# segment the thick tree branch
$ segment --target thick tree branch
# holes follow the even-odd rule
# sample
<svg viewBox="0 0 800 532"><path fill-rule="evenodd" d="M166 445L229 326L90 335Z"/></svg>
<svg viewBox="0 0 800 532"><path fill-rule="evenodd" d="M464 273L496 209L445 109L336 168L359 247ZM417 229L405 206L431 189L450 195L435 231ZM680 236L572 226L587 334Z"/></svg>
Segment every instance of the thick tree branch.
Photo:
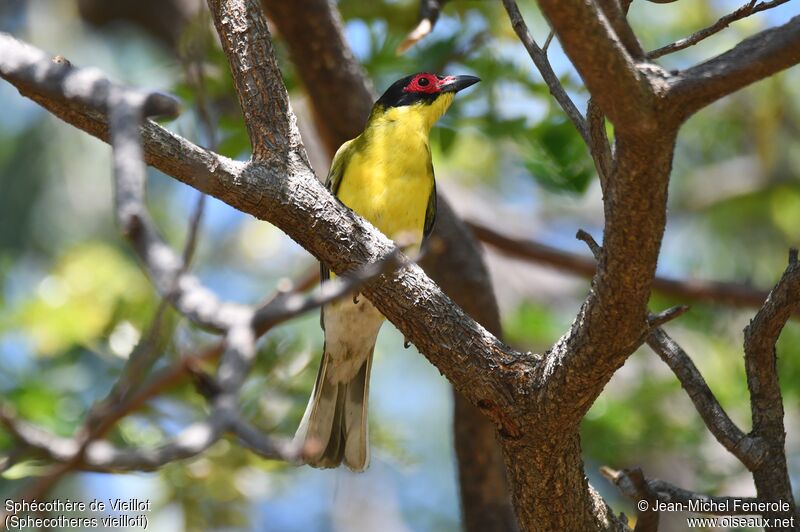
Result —
<svg viewBox="0 0 800 532"><path fill-rule="evenodd" d="M684 49L694 45L726 28L732 23L747 17L755 13L776 7L789 1L790 0L776 0L760 2L753 0L732 12L722 17L713 24L696 32L688 37L681 39L652 51L647 54L647 59L655 59Z"/></svg>
<svg viewBox="0 0 800 532"><path fill-rule="evenodd" d="M634 60L639 61L643 60L645 56L644 50L639 42L626 18L627 12L627 8L624 9L620 4L620 0L597 0L597 4L608 21L617 37L624 46L626 50Z"/></svg>
<svg viewBox="0 0 800 532"><path fill-rule="evenodd" d="M295 163L286 160L288 154L307 164L303 145L275 57L266 21L262 15L258 0L208 0L213 19L224 48L233 52L227 55L232 70L237 74L232 76L252 145L254 160L268 161L273 166Z"/></svg>
<svg viewBox="0 0 800 532"><path fill-rule="evenodd" d="M346 42L342 30L342 22L336 9L330 0L300 0L289 2L278 0L262 0L263 9L275 23L281 36L287 41L289 51L316 115L315 125L331 156L342 143L355 137L362 131L374 100L372 88L361 67Z"/></svg>
<svg viewBox="0 0 800 532"><path fill-rule="evenodd" d="M296 165L294 173L280 174L265 165L253 162L246 164L233 161L202 149L150 122L144 126L142 132L147 162L178 179L245 212L274 223L339 274L354 271L391 255L395 246L371 225L344 207L329 194L306 166ZM381 276L365 284L364 291L382 312L460 389L474 402L490 397L498 406L510 409L515 395L527 387L528 372L538 359L510 349L464 313L417 267L412 265L400 272ZM28 95L62 118L103 139L107 139L107 126L101 113L73 105L62 96L39 91L35 79L6 76L4 63L0 61L0 73ZM19 51L20 45L14 38L6 37L2 42L5 59Z"/></svg>
<svg viewBox="0 0 800 532"><path fill-rule="evenodd" d="M292 3L281 0L262 0L262 4L286 43L295 68L303 82L315 115L315 125L330 156L344 142L360 134L375 98L369 81L346 43L337 9L330 0L300 0ZM507 532L516 528L516 521L510 500L502 453L496 439L496 427L464 396L456 392L454 396L454 441L458 464L462 516L464 529L471 532ZM437 201L437 218L431 240L439 243L443 253L430 253L420 261L423 268L446 294L490 332L499 337L501 332L499 314L490 278L479 247L469 231L453 211L445 197L440 194Z"/></svg>
<svg viewBox="0 0 800 532"><path fill-rule="evenodd" d="M707 105L754 82L765 78L800 62L800 16L796 16L784 25L763 31L743 41L730 50L705 62L681 72L670 80L670 85L666 97L669 107L685 118Z"/></svg>
<svg viewBox="0 0 800 532"><path fill-rule="evenodd" d="M649 328L647 321L647 303L649 299L666 218L666 191L674 143L674 131L666 131L648 141L646 136L620 134L617 139L617 163L606 193L604 241L591 291L570 330L555 345L546 364L539 367L545 372L539 377L548 389L547 393L575 398L573 410L560 406L546 413L545 419L562 419L565 415L576 425L611 376L644 340Z"/></svg>
<svg viewBox="0 0 800 532"><path fill-rule="evenodd" d="M800 266L797 249L791 249L789 264L781 278L766 300L763 306L745 329L744 352L748 387L750 391L753 423L752 435L765 441L768 449L767 459L754 473L754 479L759 497L764 500L780 500L790 503L790 511L773 513L766 516L786 518L793 516L800 520L793 498L792 488L787 466L785 448L784 410L777 369L776 343L781 332L792 313L800 309Z"/></svg>
<svg viewBox="0 0 800 532"><path fill-rule="evenodd" d="M236 398L254 358L256 332L289 317L346 294L355 286L383 272L388 263L396 263L396 250L384 261L350 278L335 281L318 295L304 297L281 293L258 311L237 306L235 312L225 312L230 305L222 304L197 320L203 324L212 323L227 331L226 348L215 379L220 394L214 398L212 412L206 421L190 428L173 440L155 449L118 449L97 439L128 410L123 404L111 404L115 398L123 402L132 388L121 380L114 388L108 398L90 411L83 428L70 440L51 437L44 431L11 422L9 416L3 416L3 421L21 441L61 463L53 468L47 482L37 482L33 490L47 489L62 475L73 469L112 470L151 469L171 461L195 455L204 450L226 432L239 434L249 447L267 457L293 460L297 453L288 451L287 445L275 445L239 418L235 411ZM143 93L112 84L102 78L92 79L91 86L80 83L81 71L65 65L52 65L34 49L20 45L15 48L13 39L8 39L9 51L18 51L9 64L0 64L0 72L15 76L28 70L44 69L44 80L50 68L59 68L60 79L49 79L53 93L59 94L59 84L70 87L72 104L111 110L110 125L114 162L116 212L123 230L131 239L155 284L168 284L180 278L185 262L176 269L171 264L180 261L155 232L144 205L144 188L145 176L142 145L139 139L139 125L148 109L173 109L163 96ZM207 299L207 290L198 286L181 286L173 302L180 311L192 313L197 306L197 300ZM123 378L134 376L140 362L132 358ZM99 96L91 91L97 86L104 87L104 93ZM170 268L160 267L166 262Z"/></svg>
<svg viewBox="0 0 800 532"><path fill-rule="evenodd" d="M540 8L558 37L566 53L578 71L592 96L617 129L632 132L652 131L657 125L655 111L656 97L650 81L646 75L639 71L636 64L607 19L594 2L579 0L539 0Z"/></svg>

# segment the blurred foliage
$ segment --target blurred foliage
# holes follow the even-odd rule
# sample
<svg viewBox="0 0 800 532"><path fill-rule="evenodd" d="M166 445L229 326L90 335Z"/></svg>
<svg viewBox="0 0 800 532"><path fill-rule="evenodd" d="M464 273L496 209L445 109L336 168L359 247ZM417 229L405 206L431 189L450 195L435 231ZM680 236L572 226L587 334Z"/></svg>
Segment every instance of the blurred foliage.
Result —
<svg viewBox="0 0 800 532"><path fill-rule="evenodd" d="M100 242L88 242L70 248L65 255L56 259L51 273L39 283L35 296L2 317L0 324L0 334L11 331L21 332L28 337L37 353L48 355L54 355L79 346L87 346L97 339L109 333L110 326L122 319L140 322L153 312L150 284L141 270L117 251Z"/></svg>
<svg viewBox="0 0 800 532"><path fill-rule="evenodd" d="M66 436L76 429L90 405L107 394L127 358L144 335L158 305L156 294L112 225L108 148L50 117L1 83L0 98L10 106L0 119L0 394L25 418ZM416 23L417 2L342 0L338 3L350 43L379 91L411 70L477 74L483 83L460 97L431 136L438 177L446 184L481 199L480 210L502 230L522 225L528 234L570 248L577 226L599 233L602 223L599 184L581 140L551 97L513 33L500 3L470 0L448 2L434 33L401 57L394 48ZM750 87L689 119L679 138L670 193L670 220L659 270L669 276L733 280L768 289L786 265L785 249L800 242L800 109L800 73L795 69ZM201 456L146 475L81 475L57 488L73 497L141 493L155 501L165 529L341 530L339 484L352 480L256 459L234 442L222 441ZM123 80L176 93L184 101L184 115L166 126L205 146L211 142L197 113L198 84L185 76L193 61L203 61L203 90L218 136L217 150L230 157L247 158L248 142L224 58L204 12L186 28L177 51L166 50L144 32L122 24L98 30L82 24L71 1L0 2L2 28L80 64L96 66ZM597 466L643 466L646 472L692 488L723 491L741 481L743 473L711 439L677 382L656 356L643 348L622 368L590 411L583 426L583 446L591 479L619 509L631 510L605 482L594 478ZM372 437L377 463L358 482L411 530L447 530L457 528L458 516L445 386L421 358L398 352L402 340L385 332L377 366L401 368L373 382ZM311 258L278 232L211 199L208 204L194 271L222 296L246 302L260 301L281 278L312 266ZM261 429L288 436L294 431L314 381L321 336L316 315L308 315L270 333L259 346L256 369L243 390L242 412ZM742 329L754 312L699 304L668 328L691 354L720 400L743 429L750 425L741 351ZM554 342L573 319L588 285L581 283L576 291L565 290L557 305L539 297L535 286L503 301L506 340L521 348L542 351ZM108 436L118 445L157 445L203 415L207 405L185 379L116 426ZM697 2L691 9L634 1L629 17L646 48L652 49L689 34L739 5L729 0ZM182 245L195 192L153 171L150 176L150 206L165 236L176 246ZM787 20L798 8L790 5L736 24L699 45L660 60L666 68L681 68L719 53L760 28ZM793 321L782 335L777 351L789 427L797 427L800 386L800 327ZM176 328L154 370L199 351L213 339L172 316ZM586 94L555 39L548 52L555 70L580 109L585 108ZM29 476L42 473L42 462L30 455L0 476L0 496L15 492ZM304 92L278 35L275 45L288 88L300 100ZM519 3L537 41L543 42L549 30L532 1ZM651 302L654 310L682 302L656 295ZM789 456L800 456L800 442L789 430ZM12 449L13 441L0 431L0 452ZM495 281L501 286L513 273L496 270ZM796 458L792 463L794 479L800 477Z"/></svg>

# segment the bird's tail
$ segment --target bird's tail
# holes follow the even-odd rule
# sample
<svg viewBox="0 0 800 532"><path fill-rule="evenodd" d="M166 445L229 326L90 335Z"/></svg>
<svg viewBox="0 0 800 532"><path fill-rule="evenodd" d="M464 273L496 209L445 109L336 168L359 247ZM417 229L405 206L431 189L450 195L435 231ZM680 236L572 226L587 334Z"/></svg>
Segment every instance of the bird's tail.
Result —
<svg viewBox="0 0 800 532"><path fill-rule="evenodd" d="M327 351L323 355L316 381L310 400L295 436L295 442L302 446L304 459L307 464L319 468L331 468L339 466L343 461L352 471L362 471L367 467L369 460L368 435L368 408L369 380L373 355L371 351L358 371L348 382L332 382L328 371L331 358Z"/></svg>

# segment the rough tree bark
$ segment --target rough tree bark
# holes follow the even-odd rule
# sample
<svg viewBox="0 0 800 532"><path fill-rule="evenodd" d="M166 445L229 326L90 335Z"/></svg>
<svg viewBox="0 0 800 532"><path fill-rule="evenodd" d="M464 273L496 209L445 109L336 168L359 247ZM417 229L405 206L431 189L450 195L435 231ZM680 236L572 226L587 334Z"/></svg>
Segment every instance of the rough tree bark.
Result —
<svg viewBox="0 0 800 532"><path fill-rule="evenodd" d="M301 0L290 3L279 0L261 0L263 7L288 46L292 61L303 82L314 112L316 127L331 157L343 142L360 135L376 95L345 40L336 6L330 0ZM465 530L479 532L516 530L516 522L510 500L502 454L496 440L496 430L486 417L458 393L454 392L453 429L458 467L462 517ZM491 282L478 245L470 230L458 219L445 197L439 193L437 219L432 237L443 246L443 251L425 256L420 264L443 291L471 316L499 338L501 332L500 317Z"/></svg>

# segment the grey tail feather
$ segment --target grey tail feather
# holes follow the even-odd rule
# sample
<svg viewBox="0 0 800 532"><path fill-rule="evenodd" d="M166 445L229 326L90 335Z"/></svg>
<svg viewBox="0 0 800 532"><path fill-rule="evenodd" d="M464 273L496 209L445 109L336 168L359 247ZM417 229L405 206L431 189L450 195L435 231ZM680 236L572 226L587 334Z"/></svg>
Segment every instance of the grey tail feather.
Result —
<svg viewBox="0 0 800 532"><path fill-rule="evenodd" d="M339 466L343 461L352 471L363 471L367 467L369 460L368 433L368 407L369 379L373 355L371 351L360 369L349 382L333 383L326 376L330 359L328 354L324 353L315 385L302 420L295 436L295 442L302 445L305 462L313 467L322 468L331 468Z"/></svg>

